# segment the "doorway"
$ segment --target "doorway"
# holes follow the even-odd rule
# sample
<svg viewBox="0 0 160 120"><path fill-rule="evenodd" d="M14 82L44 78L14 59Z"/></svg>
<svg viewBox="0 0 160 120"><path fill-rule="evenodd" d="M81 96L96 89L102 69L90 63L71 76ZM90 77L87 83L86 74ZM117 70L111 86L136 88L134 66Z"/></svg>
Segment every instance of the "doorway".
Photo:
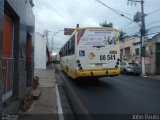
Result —
<svg viewBox="0 0 160 120"><path fill-rule="evenodd" d="M27 76L26 85L27 87L31 87L32 85L32 81L31 78L32 80L31 74L32 76L31 72L32 74L32 66L31 61L31 57L32 53L31 55L32 51L32 37L29 32L28 34L27 32L26 39L26 68Z"/></svg>
<svg viewBox="0 0 160 120"><path fill-rule="evenodd" d="M13 76L14 66L13 49L13 28L14 30L13 24L13 20L11 16L5 13L4 16L4 22L3 31L2 48L2 73L3 85L3 89L2 102L4 102L9 99L12 95L13 89Z"/></svg>
<svg viewBox="0 0 160 120"><path fill-rule="evenodd" d="M157 43L156 46L156 74L160 74L160 43Z"/></svg>

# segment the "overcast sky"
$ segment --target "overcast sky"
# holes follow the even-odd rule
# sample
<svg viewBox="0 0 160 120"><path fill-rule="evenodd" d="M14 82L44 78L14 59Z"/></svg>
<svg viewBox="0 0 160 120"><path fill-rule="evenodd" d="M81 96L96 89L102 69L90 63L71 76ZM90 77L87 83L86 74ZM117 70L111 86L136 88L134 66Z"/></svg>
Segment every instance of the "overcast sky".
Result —
<svg viewBox="0 0 160 120"><path fill-rule="evenodd" d="M120 16L110 10L106 7L102 5L94 0L34 0L34 5L35 5L33 9L34 11L36 21L36 32L44 33L43 32L46 28L47 30L55 32L59 30L63 30L64 28L75 28L77 23L78 24L82 27L94 26L99 26L99 23L101 23L105 21L114 23L113 24L114 28L124 30L128 35L135 34L139 29L137 23L133 23L129 25L128 24L132 22L130 20ZM133 19L133 16L136 12L141 10L140 3L137 3L135 7L134 3L131 7L131 4L127 5L127 0L100 0L103 2L107 5L117 10L127 13L126 16ZM145 22L146 20L146 28L152 28L150 27L160 26L160 10L158 11L153 13L147 16L146 17ZM156 10L160 9L160 0L143 0L145 1L144 5L144 9L146 14ZM65 43L69 36L65 36L63 35L63 31L62 31L55 35L54 38L54 48L59 48ZM157 32L157 29L151 29L153 30L149 33L156 32ZM52 34L50 32L50 39ZM126 29L129 28L131 29Z"/></svg>

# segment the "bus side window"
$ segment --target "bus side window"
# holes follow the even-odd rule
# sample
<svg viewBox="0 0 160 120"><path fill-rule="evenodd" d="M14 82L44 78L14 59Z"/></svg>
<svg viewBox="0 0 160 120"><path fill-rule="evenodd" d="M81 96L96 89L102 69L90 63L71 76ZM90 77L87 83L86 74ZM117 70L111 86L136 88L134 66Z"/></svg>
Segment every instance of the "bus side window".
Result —
<svg viewBox="0 0 160 120"><path fill-rule="evenodd" d="M64 57L66 54L66 46L64 46Z"/></svg>
<svg viewBox="0 0 160 120"><path fill-rule="evenodd" d="M63 56L65 56L65 51L63 46Z"/></svg>
<svg viewBox="0 0 160 120"><path fill-rule="evenodd" d="M70 55L70 39L67 43L67 55Z"/></svg>
<svg viewBox="0 0 160 120"><path fill-rule="evenodd" d="M74 54L75 50L75 34L71 39L71 54Z"/></svg>
<svg viewBox="0 0 160 120"><path fill-rule="evenodd" d="M68 50L69 53L67 54L71 55L71 38L69 41L69 45L68 43L69 47L68 45L69 51Z"/></svg>
<svg viewBox="0 0 160 120"><path fill-rule="evenodd" d="M67 42L65 45L65 56L67 56Z"/></svg>
<svg viewBox="0 0 160 120"><path fill-rule="evenodd" d="M63 47L61 50L61 54L60 52L61 57L63 57Z"/></svg>
<svg viewBox="0 0 160 120"><path fill-rule="evenodd" d="M68 55L68 41L66 44L66 55Z"/></svg>
<svg viewBox="0 0 160 120"><path fill-rule="evenodd" d="M62 56L62 52L60 50L59 55Z"/></svg>

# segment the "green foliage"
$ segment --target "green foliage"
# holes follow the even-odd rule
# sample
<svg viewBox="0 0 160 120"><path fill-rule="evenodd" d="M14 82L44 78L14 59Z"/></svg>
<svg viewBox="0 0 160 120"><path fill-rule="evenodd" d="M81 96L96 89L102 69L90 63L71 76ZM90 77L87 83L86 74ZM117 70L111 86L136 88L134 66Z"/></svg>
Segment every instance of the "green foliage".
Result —
<svg viewBox="0 0 160 120"><path fill-rule="evenodd" d="M124 37L125 38L127 33L126 33L121 30L119 33L119 39L120 41L124 41Z"/></svg>
<svg viewBox="0 0 160 120"><path fill-rule="evenodd" d="M100 26L105 27L113 27L113 23L109 22L111 23L107 23L107 21L104 22L99 24Z"/></svg>

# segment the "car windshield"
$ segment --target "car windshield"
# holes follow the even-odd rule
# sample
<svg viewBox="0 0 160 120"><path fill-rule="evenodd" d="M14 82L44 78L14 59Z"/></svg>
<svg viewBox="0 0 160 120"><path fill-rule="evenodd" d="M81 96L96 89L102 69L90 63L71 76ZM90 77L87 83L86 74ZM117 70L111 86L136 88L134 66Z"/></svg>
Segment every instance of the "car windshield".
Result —
<svg viewBox="0 0 160 120"><path fill-rule="evenodd" d="M139 67L138 64L134 63L129 63L129 66L138 67Z"/></svg>

